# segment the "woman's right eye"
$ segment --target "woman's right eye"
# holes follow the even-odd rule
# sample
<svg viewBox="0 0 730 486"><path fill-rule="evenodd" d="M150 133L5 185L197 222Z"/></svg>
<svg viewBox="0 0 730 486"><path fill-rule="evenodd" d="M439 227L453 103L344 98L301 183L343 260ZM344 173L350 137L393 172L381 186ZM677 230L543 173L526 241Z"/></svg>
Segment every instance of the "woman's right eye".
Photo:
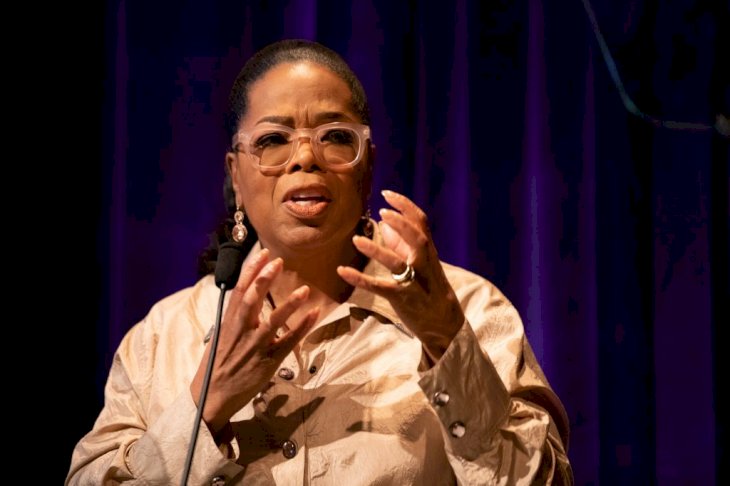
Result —
<svg viewBox="0 0 730 486"><path fill-rule="evenodd" d="M269 132L255 139L253 146L258 149L263 149L269 147L284 145L289 143L288 139L285 133L277 132Z"/></svg>

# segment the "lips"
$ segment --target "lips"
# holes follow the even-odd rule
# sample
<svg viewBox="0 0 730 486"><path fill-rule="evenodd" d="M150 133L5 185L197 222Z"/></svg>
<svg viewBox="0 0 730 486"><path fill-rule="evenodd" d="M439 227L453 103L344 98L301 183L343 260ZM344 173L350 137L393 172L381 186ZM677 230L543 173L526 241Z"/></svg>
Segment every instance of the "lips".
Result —
<svg viewBox="0 0 730 486"><path fill-rule="evenodd" d="M283 199L284 206L292 213L299 218L310 218L320 216L327 208L332 201L332 196L326 186L319 184L314 185L300 186L289 189L286 193Z"/></svg>

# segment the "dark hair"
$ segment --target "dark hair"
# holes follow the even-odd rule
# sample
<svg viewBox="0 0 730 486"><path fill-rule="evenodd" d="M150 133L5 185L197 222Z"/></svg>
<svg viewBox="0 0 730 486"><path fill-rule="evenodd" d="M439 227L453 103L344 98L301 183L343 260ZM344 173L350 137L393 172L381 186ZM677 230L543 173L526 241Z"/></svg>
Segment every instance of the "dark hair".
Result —
<svg viewBox="0 0 730 486"><path fill-rule="evenodd" d="M288 39L269 44L254 54L245 64L239 73L232 87L229 98L229 108L226 118L226 127L230 141L238 130L241 119L245 116L248 106L248 95L252 84L265 75L269 70L283 63L295 63L306 61L318 64L328 69L340 77L348 86L352 94L351 105L363 124L370 124L370 114L365 92L359 80L341 56L330 48L313 41L298 39ZM219 245L231 240L231 230L234 224L232 216L236 209L235 196L230 175L225 175L223 195L228 215L211 236L209 245L198 257L198 275L203 276L214 272ZM258 237L247 216L244 221L249 233L243 244L244 253L248 253Z"/></svg>

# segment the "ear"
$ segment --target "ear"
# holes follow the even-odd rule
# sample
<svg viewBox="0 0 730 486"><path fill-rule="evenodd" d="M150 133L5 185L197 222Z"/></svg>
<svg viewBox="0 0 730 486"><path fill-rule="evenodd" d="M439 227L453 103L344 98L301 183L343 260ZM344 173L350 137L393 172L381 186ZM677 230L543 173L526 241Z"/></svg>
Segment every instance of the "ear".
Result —
<svg viewBox="0 0 730 486"><path fill-rule="evenodd" d="M230 177L232 186L235 196L235 202L238 207L243 203L239 199L239 194L240 194L238 181L239 169L235 152L227 152L225 159L226 172Z"/></svg>

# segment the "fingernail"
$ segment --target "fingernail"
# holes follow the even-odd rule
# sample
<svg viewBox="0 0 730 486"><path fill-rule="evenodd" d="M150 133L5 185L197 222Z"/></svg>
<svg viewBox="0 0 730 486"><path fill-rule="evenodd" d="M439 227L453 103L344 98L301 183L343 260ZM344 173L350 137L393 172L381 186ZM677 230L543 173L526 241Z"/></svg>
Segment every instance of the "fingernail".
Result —
<svg viewBox="0 0 730 486"><path fill-rule="evenodd" d="M381 193L384 197L388 197L391 196L396 195L396 193L390 190L389 190L385 189L387 190L382 190Z"/></svg>
<svg viewBox="0 0 730 486"><path fill-rule="evenodd" d="M309 289L309 287L305 285L305 286L300 287L293 292L292 295L295 299L300 300L301 300L307 296Z"/></svg>
<svg viewBox="0 0 730 486"><path fill-rule="evenodd" d="M276 258L267 264L264 268L262 272L262 275L269 277L273 275L275 273L282 262L281 258Z"/></svg>

